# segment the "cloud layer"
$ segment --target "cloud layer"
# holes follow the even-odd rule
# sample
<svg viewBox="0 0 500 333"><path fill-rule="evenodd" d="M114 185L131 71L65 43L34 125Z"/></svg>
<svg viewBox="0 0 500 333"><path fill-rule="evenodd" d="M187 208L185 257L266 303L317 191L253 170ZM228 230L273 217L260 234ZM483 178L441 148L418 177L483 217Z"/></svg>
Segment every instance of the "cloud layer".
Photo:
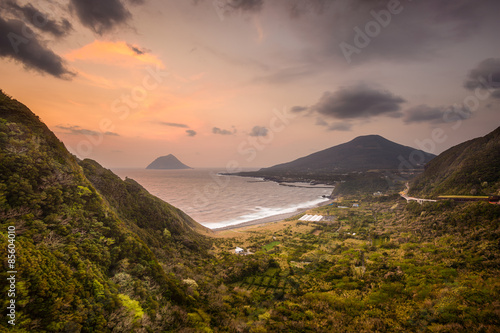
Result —
<svg viewBox="0 0 500 333"><path fill-rule="evenodd" d="M100 0L70 0L71 8L77 16L82 24L96 33L101 35L111 30L115 27L125 24L131 17L131 13L126 8L120 0L108 0L104 1Z"/></svg>
<svg viewBox="0 0 500 333"><path fill-rule="evenodd" d="M469 71L466 81L464 83L465 88L472 91L476 89L487 90L491 93L491 97L500 98L500 58L488 58L479 63L477 67Z"/></svg>
<svg viewBox="0 0 500 333"><path fill-rule="evenodd" d="M55 127L64 130L66 134L77 135L89 135L94 136L98 135L119 136L117 133L108 131L106 132L99 132L83 128L77 125L68 125L66 126L62 125L58 125Z"/></svg>
<svg viewBox="0 0 500 333"><path fill-rule="evenodd" d="M67 67L65 62L62 58L47 47L39 38L32 29L30 29L23 21L11 19L7 21L0 17L0 57L7 57L24 64L27 68L36 70L43 73L47 73L59 78L71 78L74 74Z"/></svg>
<svg viewBox="0 0 500 333"><path fill-rule="evenodd" d="M268 132L268 130L266 127L258 126L254 126L249 134L250 136L257 137L262 137L267 136Z"/></svg>
<svg viewBox="0 0 500 333"><path fill-rule="evenodd" d="M72 29L72 25L68 20L63 18L60 22L50 19L47 14L43 13L32 5L29 4L22 6L13 1L6 1L6 7L16 12L21 14L26 22L31 22L33 26L40 30L48 33L58 38L62 37L68 34Z"/></svg>
<svg viewBox="0 0 500 333"><path fill-rule="evenodd" d="M232 135L233 133L234 132L225 129L221 129L217 127L213 127L212 129L212 133L214 134L225 135Z"/></svg>
<svg viewBox="0 0 500 333"><path fill-rule="evenodd" d="M465 107L453 106L441 106L433 107L426 105L420 105L407 109L403 119L405 124L417 123L421 123L440 124L452 122L458 119L467 119L471 118L472 114L471 110Z"/></svg>
<svg viewBox="0 0 500 333"><path fill-rule="evenodd" d="M353 125L351 123L347 122L337 122L339 123L335 123L328 126L328 130L331 131L351 131Z"/></svg>
<svg viewBox="0 0 500 333"><path fill-rule="evenodd" d="M165 122L159 122L159 124L166 126L173 127L184 128L188 128L190 127L186 124L179 123Z"/></svg>
<svg viewBox="0 0 500 333"><path fill-rule="evenodd" d="M382 115L393 117L401 117L401 105L406 101L402 98L397 96L386 90L374 88L364 84L360 84L355 86L345 87L340 89L335 92L325 92L316 104L310 107L309 110L323 116L339 119L344 119L369 118ZM292 110L296 112L305 111L305 107L293 107Z"/></svg>
<svg viewBox="0 0 500 333"><path fill-rule="evenodd" d="M36 7L36 2L21 5L14 0L0 2L0 57L7 57L24 64L27 69L32 69L58 77L68 79L75 75L67 66L64 60L52 50L46 38L54 37L60 39L67 36L73 30L73 26L68 19L62 18L57 21L51 18L47 14ZM110 31L115 27L123 25L131 18L131 14L120 0L70 0L70 9L64 9L69 16L72 12L83 25L100 35ZM129 48L137 55L144 55L148 50L130 44ZM131 0L131 4L143 4L142 0ZM40 33L35 33L33 28Z"/></svg>

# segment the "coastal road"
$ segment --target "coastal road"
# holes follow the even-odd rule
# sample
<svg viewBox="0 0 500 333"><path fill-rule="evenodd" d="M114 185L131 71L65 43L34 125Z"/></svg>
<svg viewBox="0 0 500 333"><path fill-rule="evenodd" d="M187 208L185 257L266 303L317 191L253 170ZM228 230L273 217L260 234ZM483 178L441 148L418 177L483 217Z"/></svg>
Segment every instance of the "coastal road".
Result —
<svg viewBox="0 0 500 333"><path fill-rule="evenodd" d="M410 184L406 183L406 189L400 192L401 197L402 197L407 200L407 202L413 201L417 201L420 205L421 204L424 202L435 202L438 200L427 199L412 197L408 196L407 194L409 190L409 185Z"/></svg>

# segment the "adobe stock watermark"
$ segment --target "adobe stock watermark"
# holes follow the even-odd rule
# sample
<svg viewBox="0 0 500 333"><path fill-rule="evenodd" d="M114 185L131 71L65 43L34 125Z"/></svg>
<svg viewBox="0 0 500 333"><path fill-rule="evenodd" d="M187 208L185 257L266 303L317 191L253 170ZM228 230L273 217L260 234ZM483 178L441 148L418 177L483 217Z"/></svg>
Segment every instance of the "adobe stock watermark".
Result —
<svg viewBox="0 0 500 333"><path fill-rule="evenodd" d="M111 111L116 114L120 121L124 121L131 115L133 111L138 109L141 104L145 101L151 92L159 87L163 83L164 79L170 75L170 73L162 69L156 64L156 68L148 67L146 69L147 74L143 78L141 84L138 85L130 89L128 93L122 95L111 103ZM86 139L82 140L77 144L76 151L79 156L84 157L88 157L92 152L94 148L102 143L106 134L115 130L116 126L115 122L111 119L107 117L102 117L98 125L99 132L96 134L84 134Z"/></svg>
<svg viewBox="0 0 500 333"><path fill-rule="evenodd" d="M442 116L442 123L448 124L452 124L448 131L457 131L462 125L464 120L469 119L480 107L482 102L488 99L496 89L500 88L500 82L493 81L493 74L490 74L487 79L484 77L478 77L479 86L474 89L474 92L466 96L463 100L461 104L455 104L444 112ZM386 174L391 181L408 181L409 177L403 176L411 171L422 167L426 160L423 151L433 154L437 152L437 145L445 143L448 139L447 130L440 127L435 127L431 132L430 137L420 140L415 138L414 142L417 148L410 155L407 159L401 155L397 158L400 162L398 169L399 175L390 174Z"/></svg>
<svg viewBox="0 0 500 333"><path fill-rule="evenodd" d="M7 294L9 302L8 301L7 310L8 324L15 326L16 316L16 276L17 272L16 267L16 230L15 226L8 226L7 229L8 233L7 234L8 241L7 248L7 261L8 269L7 273L8 275L7 279L8 285Z"/></svg>
<svg viewBox="0 0 500 333"><path fill-rule="evenodd" d="M351 57L355 54L360 54L364 48L365 48L370 44L373 39L380 35L383 29L388 27L392 20L392 17L401 13L404 8L399 0L389 0L386 6L386 9L378 10L380 11L371 10L370 15L374 18L364 25L363 29L356 25L353 29L355 33L352 44L342 41L339 45L343 55L349 65L352 61Z"/></svg>
<svg viewBox="0 0 500 333"><path fill-rule="evenodd" d="M274 140L276 135L284 130L290 124L292 120L299 115L291 113L287 108L283 108L283 112L277 109L272 110L272 115L268 123L266 136L249 136L239 143L237 147L237 152L245 162L251 162L255 160L260 152L266 149ZM211 171L210 176L212 181L204 186L202 190L195 189L191 208L199 209L208 206L212 200L218 196L230 184L230 176L221 176ZM241 161L235 160L231 160L226 163L224 173L230 174L242 171L241 165Z"/></svg>

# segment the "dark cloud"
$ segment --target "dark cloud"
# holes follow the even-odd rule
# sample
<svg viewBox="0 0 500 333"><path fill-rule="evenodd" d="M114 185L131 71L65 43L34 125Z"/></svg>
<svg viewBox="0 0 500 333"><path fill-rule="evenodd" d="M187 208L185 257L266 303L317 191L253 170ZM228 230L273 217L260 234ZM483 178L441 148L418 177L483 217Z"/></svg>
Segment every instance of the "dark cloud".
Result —
<svg viewBox="0 0 500 333"><path fill-rule="evenodd" d="M13 1L7 1L6 6L12 10L23 15L26 22L28 22L33 26L42 31L49 33L54 36L58 38L62 37L66 35L72 30L72 26L70 22L66 19L62 19L58 22L49 18L47 14L43 13L34 7L30 4L22 6Z"/></svg>
<svg viewBox="0 0 500 333"><path fill-rule="evenodd" d="M340 123L335 123L329 126L328 129L330 131L351 131L352 127L352 124L347 122L338 122Z"/></svg>
<svg viewBox="0 0 500 333"><path fill-rule="evenodd" d="M63 59L48 48L39 40L37 35L23 22L19 20L9 20L7 21L0 17L0 57L7 57L23 63L27 68L34 69L43 73L47 73L59 78L71 78L75 74L66 68L66 65Z"/></svg>
<svg viewBox="0 0 500 333"><path fill-rule="evenodd" d="M289 7L291 18L298 18L303 15L312 13L313 14L319 15L323 14L325 10L332 5L333 0L288 0L287 3Z"/></svg>
<svg viewBox="0 0 500 333"><path fill-rule="evenodd" d="M466 81L464 83L464 87L469 90L474 90L477 88L484 90L488 90L495 98L500 92L498 91L500 88L500 58L488 58L479 63L477 67L469 71Z"/></svg>
<svg viewBox="0 0 500 333"><path fill-rule="evenodd" d="M294 113L299 113L305 111L309 110L308 109L308 107L302 106L294 106L289 110Z"/></svg>
<svg viewBox="0 0 500 333"><path fill-rule="evenodd" d="M198 134L197 133L197 132L191 129L188 128L190 127L186 124L169 122L159 122L159 124L166 126L180 128L187 128L187 130L185 131L188 136L192 137Z"/></svg>
<svg viewBox="0 0 500 333"><path fill-rule="evenodd" d="M401 104L405 102L403 98L396 96L388 91L374 88L362 84L360 85L343 88L335 92L325 92L318 102L309 109L325 116L341 119L368 118L383 115L394 117L402 116L400 112Z"/></svg>
<svg viewBox="0 0 500 333"><path fill-rule="evenodd" d="M91 29L96 33L100 35L111 30L115 27L126 23L132 16L120 0L70 0L71 7L74 11L83 25Z"/></svg>
<svg viewBox="0 0 500 333"><path fill-rule="evenodd" d="M217 127L213 127L212 129L212 133L214 134L227 135L231 135L234 133L230 131L225 129L221 129Z"/></svg>
<svg viewBox="0 0 500 333"><path fill-rule="evenodd" d="M236 10L251 11L257 12L261 10L263 6L264 2L264 0L226 0L226 5Z"/></svg>
<svg viewBox="0 0 500 333"><path fill-rule="evenodd" d="M212 3L216 10L223 15L231 14L231 13L240 11L243 12L260 12L264 4L264 0L216 0L212 2ZM202 1L194 1L195 4Z"/></svg>
<svg viewBox="0 0 500 333"><path fill-rule="evenodd" d="M159 122L161 125L173 127L185 128L189 128L189 126L185 124L178 123L166 122Z"/></svg>
<svg viewBox="0 0 500 333"><path fill-rule="evenodd" d="M130 44L127 43L127 45L132 51L138 55L142 55L151 52L151 50Z"/></svg>
<svg viewBox="0 0 500 333"><path fill-rule="evenodd" d="M251 136L258 137L263 136L267 136L268 130L266 127L258 126L254 126L252 129L252 130L249 135Z"/></svg>
<svg viewBox="0 0 500 333"><path fill-rule="evenodd" d="M471 0L431 0L409 1L367 0L337 1L323 1L313 0L312 2L296 0L299 4L293 6L294 1L286 1L286 6L292 6L292 18L296 17L297 24L291 26L298 37L308 43L308 48L303 50L305 61L320 66L332 59L345 59L340 43L347 43L358 49L350 57L354 65L373 60L396 61L405 62L436 57L448 46L462 42L480 32L497 31L500 27L498 16L500 9L500 2L496 0L475 1ZM400 3L394 13L387 12L389 3ZM315 2L318 10L302 9L310 7ZM312 15L300 15L303 11ZM362 37L355 29L361 30ZM369 35L365 32L370 29Z"/></svg>
<svg viewBox="0 0 500 333"><path fill-rule="evenodd" d="M117 133L108 131L103 133L87 129L81 128L80 126L74 125L70 125L66 126L62 125L58 125L55 127L64 130L66 134L79 135L91 135L93 136L98 135L119 136Z"/></svg>
<svg viewBox="0 0 500 333"><path fill-rule="evenodd" d="M315 125L322 126L328 126L328 124L323 118L319 117L317 117L316 120Z"/></svg>
<svg viewBox="0 0 500 333"><path fill-rule="evenodd" d="M429 0L407 1L371 0L232 0L193 0L194 3L204 2L212 5L221 19L235 12L249 12L258 13L268 9L267 15L289 15L294 22L290 24L282 17L277 17L281 26L291 32L297 40L297 52L285 52L288 43L283 44L283 58L286 62L288 56L299 62L293 65L306 64L322 72L328 63L345 58L340 46L344 41L359 50L351 56L353 65L375 60L407 62L417 60L426 60L444 55L443 50L478 35L500 30L500 21L497 16L500 11L500 0ZM283 72L267 78L271 81L288 77L293 80L294 74ZM356 46L356 37L367 40ZM358 37L357 28L361 31L365 37Z"/></svg>
<svg viewBox="0 0 500 333"><path fill-rule="evenodd" d="M408 124L411 123L429 122L430 123L444 123L444 114L450 109L447 107L432 107L425 105L419 105L406 110L404 118L404 122Z"/></svg>
<svg viewBox="0 0 500 333"><path fill-rule="evenodd" d="M472 115L471 111L467 108L455 106L443 106L433 107L426 105L419 105L409 109L405 111L405 114L403 119L404 123L408 124L415 123L422 123L439 124L452 122L458 119L469 119Z"/></svg>

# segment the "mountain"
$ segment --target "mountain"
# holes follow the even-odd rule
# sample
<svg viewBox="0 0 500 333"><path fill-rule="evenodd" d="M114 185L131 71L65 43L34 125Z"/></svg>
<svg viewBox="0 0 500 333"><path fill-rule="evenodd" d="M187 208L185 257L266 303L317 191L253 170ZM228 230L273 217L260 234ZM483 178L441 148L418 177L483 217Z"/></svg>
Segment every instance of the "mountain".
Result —
<svg viewBox="0 0 500 333"><path fill-rule="evenodd" d="M143 187L129 178L124 181L92 160L80 161L68 152L61 141L25 106L0 91L0 232L0 257L7 258L7 230L15 229L15 262L10 269L16 271L16 328L24 332L92 332L135 331L137 327L147 328L151 331L176 331L180 326L187 327L194 325L174 314L200 304L183 280L188 276L194 276L194 272L205 260L209 260L210 239L205 236L209 231L178 209L149 194ZM1 283L1 292L6 296L9 289L6 283ZM7 281L7 269L0 273L2 281ZM8 324L3 320L0 327Z"/></svg>
<svg viewBox="0 0 500 333"><path fill-rule="evenodd" d="M496 193L500 195L500 127L488 134L488 135L467 141L451 148L442 153L426 165L425 170L422 174L415 178L410 187L410 195L428 195L432 196L441 195L487 195Z"/></svg>
<svg viewBox="0 0 500 333"><path fill-rule="evenodd" d="M174 155L170 154L168 155L159 157L156 159L145 168L148 169L192 169L192 168L184 164L177 159Z"/></svg>
<svg viewBox="0 0 500 333"><path fill-rule="evenodd" d="M435 155L427 153L417 149L395 143L384 138L378 135L368 135L366 136L360 136L346 143L342 144L317 152L290 162L277 165L267 168L260 169L259 173L273 173L277 171L292 172L324 172L328 173L337 172L378 170L399 169L402 160L407 161L418 160L412 167L415 169L423 168L423 165L432 159Z"/></svg>

